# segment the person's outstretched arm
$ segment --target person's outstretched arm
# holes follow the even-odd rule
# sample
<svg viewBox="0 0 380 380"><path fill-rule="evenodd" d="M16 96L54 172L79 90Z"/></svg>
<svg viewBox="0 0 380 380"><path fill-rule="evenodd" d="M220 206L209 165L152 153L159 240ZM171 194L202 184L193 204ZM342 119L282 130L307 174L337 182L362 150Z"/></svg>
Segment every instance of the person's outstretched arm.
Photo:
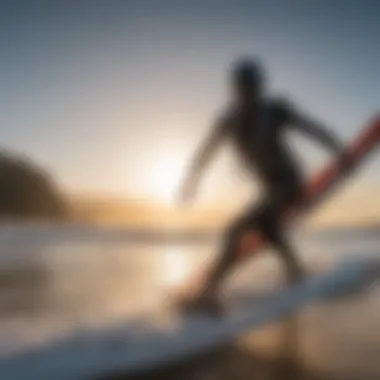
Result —
<svg viewBox="0 0 380 380"><path fill-rule="evenodd" d="M195 195L198 183L207 165L211 160L215 152L220 145L226 133L227 123L224 119L216 123L211 130L210 134L204 141L202 145L198 148L189 168L181 189L180 196L180 201L187 201L192 199Z"/></svg>
<svg viewBox="0 0 380 380"><path fill-rule="evenodd" d="M320 143L334 154L338 156L339 158L340 165L343 170L341 170L341 175L348 173L352 165L352 160L346 149L346 145L336 136L332 130L327 128L320 123L309 117L298 112L291 111L291 123L293 127L319 141Z"/></svg>
<svg viewBox="0 0 380 380"><path fill-rule="evenodd" d="M336 136L332 130L327 128L320 123L316 121L308 116L301 114L297 111L292 111L291 119L293 127L302 132L312 137L321 143L325 147L329 150L338 155L343 155L345 150L345 144Z"/></svg>

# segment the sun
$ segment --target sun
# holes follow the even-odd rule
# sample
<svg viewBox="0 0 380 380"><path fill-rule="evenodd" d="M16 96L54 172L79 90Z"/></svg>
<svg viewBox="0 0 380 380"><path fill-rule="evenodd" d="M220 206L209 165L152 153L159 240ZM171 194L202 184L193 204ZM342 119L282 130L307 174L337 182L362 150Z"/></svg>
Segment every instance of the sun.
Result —
<svg viewBox="0 0 380 380"><path fill-rule="evenodd" d="M184 173L184 166L180 155L173 151L160 154L156 159L152 166L151 179L152 187L152 191L156 199L163 202L173 202L177 195Z"/></svg>

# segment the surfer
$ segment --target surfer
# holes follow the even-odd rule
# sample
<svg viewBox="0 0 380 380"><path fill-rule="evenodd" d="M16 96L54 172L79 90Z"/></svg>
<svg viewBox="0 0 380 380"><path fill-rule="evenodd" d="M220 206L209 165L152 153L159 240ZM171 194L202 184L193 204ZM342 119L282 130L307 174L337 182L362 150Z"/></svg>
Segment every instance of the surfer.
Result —
<svg viewBox="0 0 380 380"><path fill-rule="evenodd" d="M181 201L190 201L195 195L198 182L207 164L220 143L226 140L231 142L249 174L256 173L261 185L263 196L261 201L246 210L226 231L224 237L224 248L198 296L190 301L185 302L186 309L205 309L216 310L220 308L218 297L219 289L221 284L237 259L237 254L242 248L246 234L254 230L264 236L283 261L286 271L286 276L289 283L295 283L304 277L304 270L288 238L279 223L279 217L287 207L299 197L304 184L303 174L299 164L286 144L284 133L289 127L302 132L317 140L334 153L344 157L344 144L331 132L309 117L305 115L284 99L278 99L267 96L266 80L262 66L256 60L248 58L239 60L232 69L231 78L233 100L225 112L217 120L208 137L197 152L182 187Z"/></svg>

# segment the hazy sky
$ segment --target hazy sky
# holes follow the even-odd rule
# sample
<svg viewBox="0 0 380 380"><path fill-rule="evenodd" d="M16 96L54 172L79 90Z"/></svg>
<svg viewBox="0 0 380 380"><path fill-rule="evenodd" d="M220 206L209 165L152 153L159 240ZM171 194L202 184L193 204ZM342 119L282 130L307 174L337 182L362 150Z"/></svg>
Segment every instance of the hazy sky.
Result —
<svg viewBox="0 0 380 380"><path fill-rule="evenodd" d="M125 196L153 197L165 200L172 195L188 158L227 98L227 73L231 63L237 56L249 54L259 56L268 66L271 90L288 94L293 101L339 131L344 138L349 138L380 105L380 2L376 0L259 0L169 1L161 0L21 1L0 1L0 111L1 125L0 144L25 153L54 172L59 183L70 192L90 191ZM237 177L226 153L215 167L215 173L209 181L215 186L208 196L231 197L230 188L238 195L241 184L230 179ZM364 177L375 186L379 184L375 163L369 166ZM307 146L307 162L311 165L318 162L318 151Z"/></svg>

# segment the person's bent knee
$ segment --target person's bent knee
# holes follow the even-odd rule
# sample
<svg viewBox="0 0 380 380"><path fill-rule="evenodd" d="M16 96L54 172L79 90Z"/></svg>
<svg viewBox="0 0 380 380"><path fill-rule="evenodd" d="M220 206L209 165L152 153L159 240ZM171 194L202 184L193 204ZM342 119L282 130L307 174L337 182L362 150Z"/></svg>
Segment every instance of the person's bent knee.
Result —
<svg viewBox="0 0 380 380"><path fill-rule="evenodd" d="M225 253L225 261L234 261L240 249L241 242L244 237L244 235L250 231L250 226L245 223L238 222L233 225L226 231L224 235Z"/></svg>
<svg viewBox="0 0 380 380"><path fill-rule="evenodd" d="M270 213L269 212L265 213L258 214L255 220L255 226L259 233L263 234L268 240L272 239L277 229L277 222L276 218Z"/></svg>

